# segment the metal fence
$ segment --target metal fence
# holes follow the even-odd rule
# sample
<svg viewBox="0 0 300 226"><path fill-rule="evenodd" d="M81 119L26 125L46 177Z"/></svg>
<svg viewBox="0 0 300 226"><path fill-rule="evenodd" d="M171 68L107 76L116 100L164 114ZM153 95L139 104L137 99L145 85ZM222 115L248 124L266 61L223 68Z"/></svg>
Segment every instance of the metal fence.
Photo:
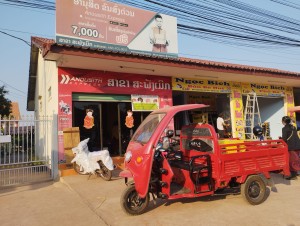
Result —
<svg viewBox="0 0 300 226"><path fill-rule="evenodd" d="M17 119L10 117L0 117L0 127L1 129L0 138L0 188L1 188L13 185L23 184L47 180L52 180L51 163L51 152L49 144L52 128L52 118L45 116L37 118L33 116L22 116L21 119Z"/></svg>

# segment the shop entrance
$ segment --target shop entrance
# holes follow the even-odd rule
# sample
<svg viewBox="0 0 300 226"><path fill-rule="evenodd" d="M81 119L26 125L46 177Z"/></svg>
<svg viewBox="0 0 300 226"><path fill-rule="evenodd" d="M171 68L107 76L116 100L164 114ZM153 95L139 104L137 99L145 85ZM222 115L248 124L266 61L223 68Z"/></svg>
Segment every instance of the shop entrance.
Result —
<svg viewBox="0 0 300 226"><path fill-rule="evenodd" d="M276 139L280 136L282 136L282 127L281 118L285 115L284 110L284 102L283 97L268 97L258 96L257 100L260 112L261 120L262 123L267 123L269 128L268 129L265 133L268 138ZM243 96L243 106L246 106L246 96Z"/></svg>
<svg viewBox="0 0 300 226"><path fill-rule="evenodd" d="M108 149L111 155L114 156L121 155L125 153L130 137L143 120L149 113L145 112L133 112L134 122L134 126L131 130L125 126L125 121L127 114L127 110L131 109L131 102L106 102L84 101L73 101L73 127L80 127L80 141L90 137L89 147L90 151L100 150L104 149ZM84 128L84 119L86 115L86 109L93 109L94 125L94 130L90 131Z"/></svg>
<svg viewBox="0 0 300 226"><path fill-rule="evenodd" d="M226 131L225 137L231 137L231 131L232 125L231 127L230 100L230 94L216 93L209 93L191 92L173 91L173 105L190 104L202 104L209 105L209 107L199 110L190 112L189 116L182 115L178 115L178 121L175 117L175 130L180 131L181 126L180 122L188 120L193 123L202 122L208 123L215 127L216 132L217 130L216 123L218 115L223 112L225 123L228 124Z"/></svg>

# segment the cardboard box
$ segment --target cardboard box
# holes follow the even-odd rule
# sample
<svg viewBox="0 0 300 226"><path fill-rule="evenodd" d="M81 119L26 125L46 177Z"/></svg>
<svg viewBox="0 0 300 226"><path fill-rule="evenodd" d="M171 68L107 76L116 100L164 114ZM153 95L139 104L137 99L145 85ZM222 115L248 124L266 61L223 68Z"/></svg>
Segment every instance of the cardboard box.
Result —
<svg viewBox="0 0 300 226"><path fill-rule="evenodd" d="M69 128L65 128L63 131L64 143L64 149L65 159L67 164L70 164L72 160L74 157L72 150L72 148L76 147L80 142L80 134L79 127L73 127Z"/></svg>

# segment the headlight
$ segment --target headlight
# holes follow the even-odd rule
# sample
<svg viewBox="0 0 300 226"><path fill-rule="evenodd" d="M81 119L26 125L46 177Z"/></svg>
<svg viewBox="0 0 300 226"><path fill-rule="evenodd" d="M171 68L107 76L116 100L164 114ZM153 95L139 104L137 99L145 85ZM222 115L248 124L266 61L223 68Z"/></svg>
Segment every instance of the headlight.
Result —
<svg viewBox="0 0 300 226"><path fill-rule="evenodd" d="M125 154L125 162L129 162L131 160L132 156L132 152L131 151L127 151Z"/></svg>

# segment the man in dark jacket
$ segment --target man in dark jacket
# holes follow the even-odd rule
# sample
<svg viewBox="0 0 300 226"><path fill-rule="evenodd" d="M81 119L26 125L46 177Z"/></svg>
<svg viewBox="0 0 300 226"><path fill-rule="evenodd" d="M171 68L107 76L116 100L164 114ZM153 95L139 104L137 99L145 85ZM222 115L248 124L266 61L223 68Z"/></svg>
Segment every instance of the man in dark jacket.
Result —
<svg viewBox="0 0 300 226"><path fill-rule="evenodd" d="M300 161L299 159L298 152L296 152L296 160L295 157L295 151L299 151L300 149L300 141L297 133L297 129L291 124L291 118L287 116L282 117L282 122L284 126L282 129L282 138L287 144L290 157L290 163L289 161L290 166L291 176L285 179L297 179L297 170L299 170Z"/></svg>

